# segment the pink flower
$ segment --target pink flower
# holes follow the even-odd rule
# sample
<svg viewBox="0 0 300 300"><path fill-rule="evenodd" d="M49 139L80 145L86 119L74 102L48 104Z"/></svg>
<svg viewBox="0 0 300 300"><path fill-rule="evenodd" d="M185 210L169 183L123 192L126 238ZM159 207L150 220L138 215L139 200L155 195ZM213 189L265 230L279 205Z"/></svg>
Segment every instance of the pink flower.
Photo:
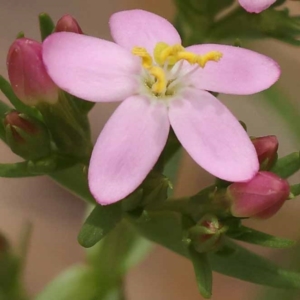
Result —
<svg viewBox="0 0 300 300"><path fill-rule="evenodd" d="M231 201L231 210L233 216L240 217L254 217L264 219L270 218L272 216L277 213L289 196L290 188L287 181L270 172L258 172L254 178L248 182L232 183L227 189L227 195Z"/></svg>
<svg viewBox="0 0 300 300"><path fill-rule="evenodd" d="M207 91L244 95L256 93L269 87L278 79L280 72L278 65L269 58L249 50L230 46L211 44L190 46L185 49L181 46L181 39L174 27L165 19L152 13L140 10L117 12L111 18L109 23L115 43L87 36L70 33L58 33L51 35L43 44L43 58L49 74L56 84L68 92L86 100L98 102L123 101L106 124L95 145L89 166L89 183L90 189L96 200L102 205L116 202L125 197L138 187L155 164L165 145L171 125L181 143L196 162L213 175L228 181L246 181L252 178L258 170L259 166L255 149L243 128L227 108Z"/></svg>
<svg viewBox="0 0 300 300"><path fill-rule="evenodd" d="M259 13L268 8L277 1L275 0L239 0L240 5L247 11L251 13Z"/></svg>

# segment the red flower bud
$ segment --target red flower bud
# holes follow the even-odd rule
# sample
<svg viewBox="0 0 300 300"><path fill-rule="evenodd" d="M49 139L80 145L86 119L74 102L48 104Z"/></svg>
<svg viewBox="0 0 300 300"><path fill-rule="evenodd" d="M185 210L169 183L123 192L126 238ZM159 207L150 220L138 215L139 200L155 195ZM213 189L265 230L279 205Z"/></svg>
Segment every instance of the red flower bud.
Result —
<svg viewBox="0 0 300 300"><path fill-rule="evenodd" d="M258 172L254 178L247 182L232 183L227 189L227 195L231 202L231 212L234 217L254 217L264 219L268 218L277 213L277 212L288 198L289 197L290 189L289 185L287 181L270 172Z"/></svg>
<svg viewBox="0 0 300 300"><path fill-rule="evenodd" d="M220 223L217 217L213 215L205 215L198 223L196 226L192 227L189 231L189 236L193 245L197 252L204 253L204 252L215 251L221 246L221 242L224 232L228 229Z"/></svg>
<svg viewBox="0 0 300 300"><path fill-rule="evenodd" d="M7 65L9 78L15 93L21 101L28 105L35 105L41 102L55 103L58 99L58 88L54 83L47 73L42 60L42 44L33 40L26 38L21 38L14 41L9 50L7 58Z"/></svg>
<svg viewBox="0 0 300 300"><path fill-rule="evenodd" d="M278 145L278 141L276 136L272 135L272 136L259 137L252 140L252 142L256 150L258 157L259 162L262 170L269 170L273 165L276 160L277 156Z"/></svg>
<svg viewBox="0 0 300 300"><path fill-rule="evenodd" d="M17 128L21 129L25 132L29 134L34 135L38 133L39 129L31 122L21 117L19 112L15 111L12 111L6 115L4 121L4 126L11 125L11 128L12 134L15 140L19 143L25 143L25 139L20 135L16 129Z"/></svg>
<svg viewBox="0 0 300 300"><path fill-rule="evenodd" d="M55 28L55 32L71 32L81 34L83 34L82 30L79 25L75 18L68 14L65 15L59 19Z"/></svg>

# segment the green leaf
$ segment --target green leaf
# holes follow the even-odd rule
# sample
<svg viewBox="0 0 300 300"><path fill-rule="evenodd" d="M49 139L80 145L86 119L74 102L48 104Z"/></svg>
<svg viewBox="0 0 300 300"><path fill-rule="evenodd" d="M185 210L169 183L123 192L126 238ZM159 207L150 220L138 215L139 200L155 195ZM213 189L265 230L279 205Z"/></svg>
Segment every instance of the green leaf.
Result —
<svg viewBox="0 0 300 300"><path fill-rule="evenodd" d="M206 253L198 253L192 246L189 247L189 252L191 260L193 264L199 291L203 297L207 299L211 298L212 292L212 271L210 263L208 257Z"/></svg>
<svg viewBox="0 0 300 300"><path fill-rule="evenodd" d="M91 213L84 223L78 236L78 240L80 244L84 247L88 248L94 246L98 242L108 233L121 221L122 217L122 211L120 202L106 206L96 205L96 206Z"/></svg>
<svg viewBox="0 0 300 300"><path fill-rule="evenodd" d="M54 23L52 19L49 15L45 13L41 13L39 16L39 22L41 37L42 41L48 37L53 31L55 27Z"/></svg>
<svg viewBox="0 0 300 300"><path fill-rule="evenodd" d="M12 89L10 84L4 77L0 75L0 89L7 98L16 109L17 110L40 120L42 119L40 113L34 108L26 105L17 98Z"/></svg>
<svg viewBox="0 0 300 300"><path fill-rule="evenodd" d="M232 40L238 38L242 39L273 38L280 40L280 41L294 45L299 45L300 43L298 39L300 32L300 16L291 16L288 9L279 10L271 9L266 10L258 14L250 14L240 7L237 7L236 9L226 15L214 24L207 36L208 41Z"/></svg>
<svg viewBox="0 0 300 300"><path fill-rule="evenodd" d="M22 31L20 31L17 35L16 38L18 39L26 37L25 36L24 32Z"/></svg>
<svg viewBox="0 0 300 300"><path fill-rule="evenodd" d="M290 240L277 237L252 229L244 226L240 226L237 231L233 232L228 231L226 234L232 238L238 240L253 244L274 248L285 248L290 247L295 245L295 241Z"/></svg>
<svg viewBox="0 0 300 300"><path fill-rule="evenodd" d="M145 257L152 248L152 243L144 238L127 222L123 221L117 225L115 229L108 234L97 245L87 250L89 264L95 269L97 280L102 287L101 296L101 300L106 295L110 294L116 287L122 285L123 277L128 271Z"/></svg>
<svg viewBox="0 0 300 300"><path fill-rule="evenodd" d="M79 164L70 168L54 172L50 174L50 177L62 186L75 195L90 203L95 204L95 199L91 194L89 190L87 179L86 168L84 165Z"/></svg>
<svg viewBox="0 0 300 300"><path fill-rule="evenodd" d="M35 299L36 300L99 300L98 295L99 291L101 287L97 281L95 274L93 269L89 267L81 265L76 265L61 274L42 291Z"/></svg>
<svg viewBox="0 0 300 300"><path fill-rule="evenodd" d="M295 152L281 158L277 160L277 161L271 171L272 172L276 174L282 178L287 178L294 174L295 173L300 169L300 156L299 152Z"/></svg>
<svg viewBox="0 0 300 300"><path fill-rule="evenodd" d="M230 255L218 255L217 253L209 255L210 260L213 270L225 275L237 278L254 283L282 288L300 288L300 274L286 270L277 266L270 261L253 253L246 249L230 241L225 241L225 246L234 250ZM183 234L180 214L172 212L148 212L148 219L139 222L132 220L137 229L146 237L155 242L185 257L189 257L183 238Z"/></svg>
<svg viewBox="0 0 300 300"><path fill-rule="evenodd" d="M33 173L28 170L28 163L26 160L25 162L13 163L4 164L0 164L0 177L13 178L26 177L30 177L40 175L36 173L36 174Z"/></svg>
<svg viewBox="0 0 300 300"><path fill-rule="evenodd" d="M290 185L290 190L293 195L293 196L297 197L296 196L300 195L300 184L296 184L291 186Z"/></svg>
<svg viewBox="0 0 300 300"><path fill-rule="evenodd" d="M300 273L298 273L286 270L277 266L272 262L232 242L228 241L227 240L226 245L234 249L235 249L234 254L227 256L222 256L217 254L211 254L210 259L213 270L223 274L229 276L254 283L279 288L300 288Z"/></svg>

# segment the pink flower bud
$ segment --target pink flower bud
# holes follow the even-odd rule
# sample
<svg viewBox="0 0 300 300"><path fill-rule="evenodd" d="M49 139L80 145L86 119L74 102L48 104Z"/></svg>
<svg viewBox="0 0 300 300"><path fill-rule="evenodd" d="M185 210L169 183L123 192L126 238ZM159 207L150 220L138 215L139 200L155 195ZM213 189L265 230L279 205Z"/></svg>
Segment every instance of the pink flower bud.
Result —
<svg viewBox="0 0 300 300"><path fill-rule="evenodd" d="M252 140L252 142L256 150L258 157L259 162L262 170L269 170L273 165L276 160L277 156L278 144L277 136L272 135L271 136L259 137Z"/></svg>
<svg viewBox="0 0 300 300"><path fill-rule="evenodd" d="M270 172L258 172L256 176L251 180L247 182L232 183L227 189L227 195L231 202L231 212L234 217L252 217L264 219L268 218L277 213L277 212L288 198L289 197L290 189L289 185L287 181Z"/></svg>
<svg viewBox="0 0 300 300"><path fill-rule="evenodd" d="M14 41L9 50L7 58L7 65L9 78L15 93L21 101L28 105L35 105L41 102L55 103L58 99L58 88L54 83L47 73L42 60L42 44L36 41L26 38L22 38Z"/></svg>
<svg viewBox="0 0 300 300"><path fill-rule="evenodd" d="M75 18L68 14L65 15L59 19L55 28L55 32L71 32L81 34L83 34L82 30Z"/></svg>
<svg viewBox="0 0 300 300"><path fill-rule="evenodd" d="M12 111L6 115L4 121L4 126L11 125L11 128L12 134L15 140L19 143L25 143L25 139L20 135L16 129L17 128L24 130L27 133L33 135L38 134L39 130L35 125L35 124L21 117L19 112L15 111Z"/></svg>

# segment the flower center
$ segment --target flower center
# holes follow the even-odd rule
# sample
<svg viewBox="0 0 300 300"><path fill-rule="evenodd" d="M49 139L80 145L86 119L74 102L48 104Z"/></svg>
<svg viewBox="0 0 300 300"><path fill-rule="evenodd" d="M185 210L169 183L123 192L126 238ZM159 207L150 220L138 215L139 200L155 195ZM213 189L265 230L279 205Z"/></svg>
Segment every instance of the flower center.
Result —
<svg viewBox="0 0 300 300"><path fill-rule="evenodd" d="M198 55L194 53L186 51L183 46L178 44L171 46L163 42L158 42L154 48L153 57L149 54L145 48L139 47L135 47L131 50L133 54L140 57L142 65L145 71L144 82L154 96L159 97L171 96L173 95L177 85L179 84L178 79L184 61L188 62L191 65L196 65L196 67L182 76L180 76L181 79L186 78L200 68L204 68L207 62L212 61L217 62L222 58L222 53L217 51L212 51L202 55Z"/></svg>

